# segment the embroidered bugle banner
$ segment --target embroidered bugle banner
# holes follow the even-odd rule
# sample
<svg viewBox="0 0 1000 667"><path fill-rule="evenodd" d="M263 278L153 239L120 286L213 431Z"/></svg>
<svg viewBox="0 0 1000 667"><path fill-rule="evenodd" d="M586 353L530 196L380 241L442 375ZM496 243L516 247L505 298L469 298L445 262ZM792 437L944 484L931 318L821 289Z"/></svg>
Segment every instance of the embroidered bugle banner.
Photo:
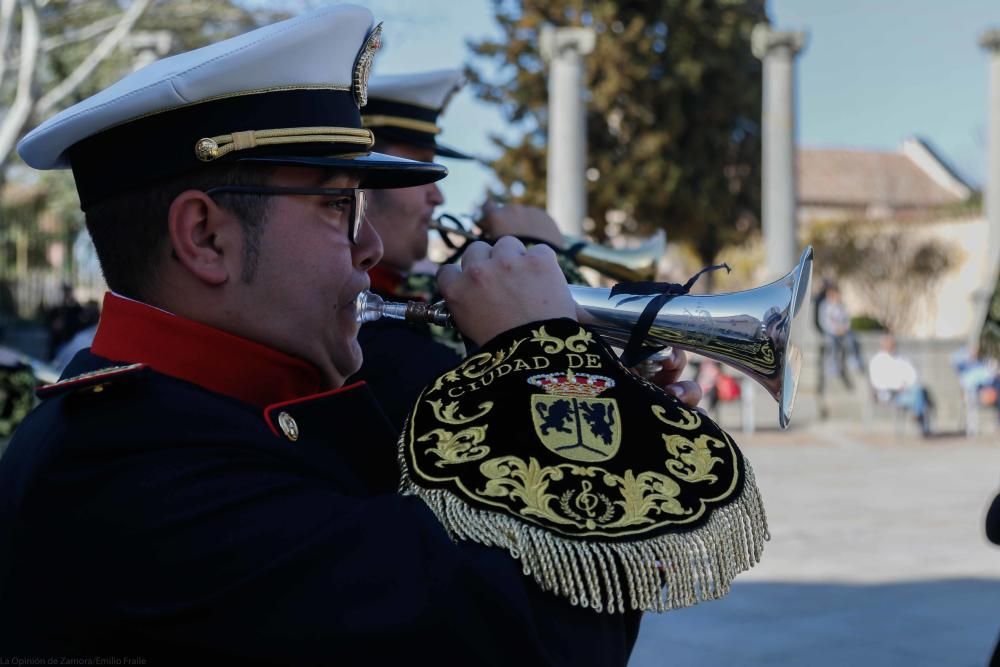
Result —
<svg viewBox="0 0 1000 667"><path fill-rule="evenodd" d="M735 575L758 562L767 533L765 516L749 465L729 435L709 419L626 369L599 338L572 320L553 320L521 327L496 338L454 370L439 377L420 396L400 439L403 492L423 497L453 537L506 548L544 588L599 611L664 610L723 596Z"/></svg>

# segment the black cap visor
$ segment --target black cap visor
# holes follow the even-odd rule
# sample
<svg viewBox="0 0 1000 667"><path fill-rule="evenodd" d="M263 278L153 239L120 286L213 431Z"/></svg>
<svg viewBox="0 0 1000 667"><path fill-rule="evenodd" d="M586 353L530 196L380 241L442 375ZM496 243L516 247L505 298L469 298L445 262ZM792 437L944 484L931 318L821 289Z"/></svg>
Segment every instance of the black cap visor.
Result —
<svg viewBox="0 0 1000 667"><path fill-rule="evenodd" d="M470 155L449 147L435 143L434 149L437 156L457 159L470 160L476 159Z"/></svg>
<svg viewBox="0 0 1000 667"><path fill-rule="evenodd" d="M325 156L281 155L248 155L236 161L291 166L298 166L349 171L356 174L360 181L359 187L370 189L386 189L412 187L439 181L449 173L445 166L435 163L415 161L383 154L382 153L365 153Z"/></svg>
<svg viewBox="0 0 1000 667"><path fill-rule="evenodd" d="M436 156L468 160L474 160L472 156L449 147L444 146L436 142L435 135L429 133L395 127L383 127L377 126L371 128L375 135L377 143L382 142L392 144L403 144L413 146L422 149L432 150Z"/></svg>

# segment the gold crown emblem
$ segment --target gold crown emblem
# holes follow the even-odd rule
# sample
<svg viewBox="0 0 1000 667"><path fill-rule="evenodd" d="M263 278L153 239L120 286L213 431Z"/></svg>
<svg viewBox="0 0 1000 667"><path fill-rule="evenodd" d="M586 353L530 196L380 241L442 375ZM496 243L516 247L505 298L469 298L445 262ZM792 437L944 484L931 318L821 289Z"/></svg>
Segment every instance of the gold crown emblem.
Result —
<svg viewBox="0 0 1000 667"><path fill-rule="evenodd" d="M615 386L614 380L606 376L586 374L576 374L569 370L565 372L536 375L527 379L528 383L541 388L548 394L570 397L596 397L604 391Z"/></svg>

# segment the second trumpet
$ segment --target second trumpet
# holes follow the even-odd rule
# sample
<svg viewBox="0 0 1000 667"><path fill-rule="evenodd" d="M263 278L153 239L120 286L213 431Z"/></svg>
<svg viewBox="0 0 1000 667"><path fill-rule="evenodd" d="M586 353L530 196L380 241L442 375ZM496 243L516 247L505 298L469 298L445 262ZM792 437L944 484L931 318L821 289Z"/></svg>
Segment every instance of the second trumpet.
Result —
<svg viewBox="0 0 1000 667"><path fill-rule="evenodd" d="M638 281L655 279L658 263L666 248L666 233L662 230L658 230L635 248L612 248L576 237L564 236L566 249L573 249L574 260L580 265L593 269L606 276L621 281ZM454 234L469 240L480 240L484 237L465 228L442 223L440 218L430 223L429 228L443 234ZM455 221L453 216L447 217Z"/></svg>

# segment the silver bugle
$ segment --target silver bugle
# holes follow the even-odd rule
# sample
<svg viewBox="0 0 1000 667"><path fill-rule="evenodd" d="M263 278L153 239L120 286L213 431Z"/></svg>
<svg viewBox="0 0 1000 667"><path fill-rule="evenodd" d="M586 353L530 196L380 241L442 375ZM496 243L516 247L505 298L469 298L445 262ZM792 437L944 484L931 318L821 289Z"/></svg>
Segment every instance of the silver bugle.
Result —
<svg viewBox="0 0 1000 667"><path fill-rule="evenodd" d="M748 290L714 295L690 294L675 296L659 310L643 342L652 347L672 346L712 358L745 374L762 386L778 403L780 428L786 428L792 415L802 362L800 339L801 318L796 317L808 298L814 250L807 246L795 268L783 277L769 284ZM598 333L612 346L624 348L646 305L655 295L635 296L624 294L611 297L611 289L569 285L570 292L577 304L579 321ZM356 301L358 322L370 322L383 317L449 326L454 326L445 303L389 302L370 292L362 292Z"/></svg>

